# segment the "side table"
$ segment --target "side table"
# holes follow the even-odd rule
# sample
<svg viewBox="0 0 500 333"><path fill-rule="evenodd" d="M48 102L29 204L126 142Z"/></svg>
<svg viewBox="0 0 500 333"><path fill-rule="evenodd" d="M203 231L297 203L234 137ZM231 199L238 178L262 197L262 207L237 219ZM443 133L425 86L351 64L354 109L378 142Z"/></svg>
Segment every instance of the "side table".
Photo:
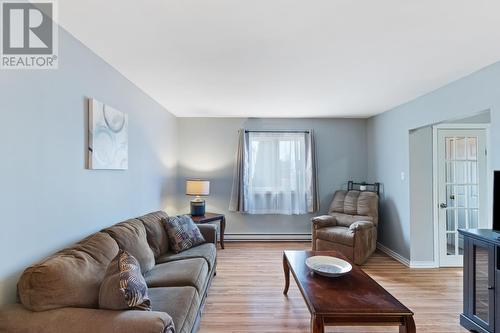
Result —
<svg viewBox="0 0 500 333"><path fill-rule="evenodd" d="M193 216L189 215L196 224L202 224L216 221L220 221L220 244L222 249L224 249L224 235L226 222L224 214L212 213L205 213L205 215L203 216Z"/></svg>

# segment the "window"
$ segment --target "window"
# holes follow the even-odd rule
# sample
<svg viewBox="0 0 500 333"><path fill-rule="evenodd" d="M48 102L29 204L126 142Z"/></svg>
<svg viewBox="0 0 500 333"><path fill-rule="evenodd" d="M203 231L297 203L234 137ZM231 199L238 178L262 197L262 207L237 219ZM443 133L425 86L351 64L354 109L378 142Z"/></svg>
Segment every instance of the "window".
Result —
<svg viewBox="0 0 500 333"><path fill-rule="evenodd" d="M316 187L314 171L314 161L312 133L304 131L277 132L263 131L241 131L238 162L239 172L237 170L233 187L233 198L236 205L230 210L245 212L251 214L305 214L316 210Z"/></svg>
<svg viewBox="0 0 500 333"><path fill-rule="evenodd" d="M307 212L307 195L305 189L306 185L305 133L249 132L248 190L248 212L255 214L302 214Z"/></svg>

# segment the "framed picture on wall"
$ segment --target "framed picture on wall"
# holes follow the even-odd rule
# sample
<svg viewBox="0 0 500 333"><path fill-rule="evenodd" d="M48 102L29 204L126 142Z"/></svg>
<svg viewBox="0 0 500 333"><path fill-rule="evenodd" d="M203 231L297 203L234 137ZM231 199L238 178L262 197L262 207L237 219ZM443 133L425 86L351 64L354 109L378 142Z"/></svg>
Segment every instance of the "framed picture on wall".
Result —
<svg viewBox="0 0 500 333"><path fill-rule="evenodd" d="M95 99L90 97L88 107L88 164L88 169L128 170L128 115L113 108Z"/></svg>

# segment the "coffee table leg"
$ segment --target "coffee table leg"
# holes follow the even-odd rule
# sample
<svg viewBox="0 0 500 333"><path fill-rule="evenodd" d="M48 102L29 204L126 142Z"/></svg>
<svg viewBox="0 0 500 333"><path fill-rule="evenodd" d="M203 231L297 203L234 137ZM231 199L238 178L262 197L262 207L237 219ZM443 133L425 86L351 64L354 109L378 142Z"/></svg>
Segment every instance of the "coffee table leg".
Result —
<svg viewBox="0 0 500 333"><path fill-rule="evenodd" d="M225 231L226 223L225 217L224 216L221 220L221 224L220 239L220 244L222 249L224 249L224 235Z"/></svg>
<svg viewBox="0 0 500 333"><path fill-rule="evenodd" d="M314 315L312 315L311 318L311 333L324 333L324 324L323 317Z"/></svg>
<svg viewBox="0 0 500 333"><path fill-rule="evenodd" d="M416 333L416 328L413 316L408 316L404 318L404 324L401 326L400 327L399 332L402 333Z"/></svg>
<svg viewBox="0 0 500 333"><path fill-rule="evenodd" d="M283 254L283 265L285 280L285 287L283 293L285 295L286 295L289 289L290 279L290 269L285 254Z"/></svg>

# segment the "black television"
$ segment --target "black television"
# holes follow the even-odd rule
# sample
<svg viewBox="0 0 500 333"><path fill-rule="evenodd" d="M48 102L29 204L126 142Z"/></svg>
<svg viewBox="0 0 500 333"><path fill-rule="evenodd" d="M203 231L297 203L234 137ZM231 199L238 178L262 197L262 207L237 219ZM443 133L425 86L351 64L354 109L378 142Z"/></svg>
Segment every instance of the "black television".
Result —
<svg viewBox="0 0 500 333"><path fill-rule="evenodd" d="M494 179L493 200L493 230L498 231L500 232L500 171L494 171Z"/></svg>

